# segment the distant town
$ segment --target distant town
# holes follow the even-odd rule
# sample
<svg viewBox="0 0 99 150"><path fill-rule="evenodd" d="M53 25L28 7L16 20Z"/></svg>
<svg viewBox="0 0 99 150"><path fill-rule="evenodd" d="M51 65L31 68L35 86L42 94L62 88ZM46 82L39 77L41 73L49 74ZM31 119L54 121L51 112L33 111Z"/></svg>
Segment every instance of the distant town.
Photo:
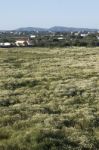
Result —
<svg viewBox="0 0 99 150"><path fill-rule="evenodd" d="M55 27L50 30L43 29L39 28L34 28L36 29L31 28L25 29L26 28L21 28L17 30L9 31L0 31L0 47L4 48L7 47L43 47L54 47L61 46L59 47L74 46L99 46L99 31L95 29L83 29L69 28Z"/></svg>

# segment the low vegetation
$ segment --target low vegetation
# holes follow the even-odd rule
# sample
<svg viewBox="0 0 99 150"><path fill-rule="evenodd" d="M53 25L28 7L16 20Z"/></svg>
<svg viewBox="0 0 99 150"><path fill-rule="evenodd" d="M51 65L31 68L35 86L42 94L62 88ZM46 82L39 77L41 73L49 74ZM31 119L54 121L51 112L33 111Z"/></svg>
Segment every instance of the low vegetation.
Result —
<svg viewBox="0 0 99 150"><path fill-rule="evenodd" d="M81 48L73 47L71 48L20 48L0 49L0 150L99 150L99 48Z"/></svg>

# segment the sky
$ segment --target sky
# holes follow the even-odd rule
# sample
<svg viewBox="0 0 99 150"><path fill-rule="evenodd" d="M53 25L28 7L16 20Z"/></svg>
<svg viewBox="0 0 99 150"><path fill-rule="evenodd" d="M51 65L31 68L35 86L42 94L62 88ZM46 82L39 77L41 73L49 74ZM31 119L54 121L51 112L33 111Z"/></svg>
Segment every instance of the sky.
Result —
<svg viewBox="0 0 99 150"><path fill-rule="evenodd" d="M47 28L55 26L75 27L95 28L98 28L99 30L99 0L0 0L0 30L5 29L9 30L10 29L16 29L20 27L40 27Z"/></svg>

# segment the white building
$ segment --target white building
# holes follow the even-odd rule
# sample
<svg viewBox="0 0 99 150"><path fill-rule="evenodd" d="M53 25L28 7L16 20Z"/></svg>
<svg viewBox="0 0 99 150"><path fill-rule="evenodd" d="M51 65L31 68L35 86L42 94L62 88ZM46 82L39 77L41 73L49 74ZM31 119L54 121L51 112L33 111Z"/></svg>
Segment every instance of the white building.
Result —
<svg viewBox="0 0 99 150"><path fill-rule="evenodd" d="M11 43L7 42L3 42L5 43L0 43L0 47L10 47L11 45Z"/></svg>
<svg viewBox="0 0 99 150"><path fill-rule="evenodd" d="M81 37L85 37L89 34L83 33L81 33L80 35Z"/></svg>
<svg viewBox="0 0 99 150"><path fill-rule="evenodd" d="M63 40L65 38L61 37L58 37L58 40Z"/></svg>
<svg viewBox="0 0 99 150"><path fill-rule="evenodd" d="M12 45L10 44L12 43L6 42L5 41L4 46L8 47Z"/></svg>
<svg viewBox="0 0 99 150"><path fill-rule="evenodd" d="M30 38L36 38L36 35L30 35Z"/></svg>
<svg viewBox="0 0 99 150"><path fill-rule="evenodd" d="M17 40L15 43L16 46L25 46L27 42L24 40Z"/></svg>

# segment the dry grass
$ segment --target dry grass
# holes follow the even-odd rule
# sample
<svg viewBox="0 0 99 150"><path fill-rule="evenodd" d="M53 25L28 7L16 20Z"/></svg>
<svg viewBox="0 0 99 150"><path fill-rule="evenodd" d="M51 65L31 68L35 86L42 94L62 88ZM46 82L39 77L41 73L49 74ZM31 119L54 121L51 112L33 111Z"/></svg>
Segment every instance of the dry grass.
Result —
<svg viewBox="0 0 99 150"><path fill-rule="evenodd" d="M82 150L86 149L91 150L98 150L99 148L99 84L99 48L77 48L72 48L30 48L0 49L0 150L61 150Z"/></svg>

